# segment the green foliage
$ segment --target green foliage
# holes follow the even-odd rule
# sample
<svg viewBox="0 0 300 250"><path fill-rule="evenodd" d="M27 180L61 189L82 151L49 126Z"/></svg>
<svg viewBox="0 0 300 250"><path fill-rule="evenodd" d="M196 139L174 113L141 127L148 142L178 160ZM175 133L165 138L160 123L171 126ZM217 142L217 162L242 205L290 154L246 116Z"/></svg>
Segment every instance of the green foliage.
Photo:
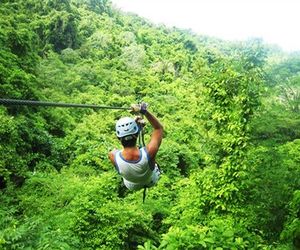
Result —
<svg viewBox="0 0 300 250"><path fill-rule="evenodd" d="M7 116L5 111L1 108L0 119L1 124L0 127L0 132L1 142L0 147L2 154L1 153L0 164L1 188L5 187L10 178L11 174L18 169L24 176L24 166L23 168L24 160L19 156L17 156L17 144L19 135L17 131L16 125L12 117Z"/></svg>
<svg viewBox="0 0 300 250"><path fill-rule="evenodd" d="M290 207L290 213L289 218L281 235L281 237L284 241L288 242L291 247L293 245L296 249L300 247L300 210L299 212L300 204L300 192L298 189L294 194L293 198L289 205Z"/></svg>
<svg viewBox="0 0 300 250"><path fill-rule="evenodd" d="M125 14L113 9L108 0L30 0L26 1L14 0L0 2L0 98L38 99L63 102L86 103L124 107L141 100L150 103L150 109L164 123L165 137L157 158L164 174L156 186L148 190L146 202L142 204L142 191L134 192L126 190L107 157L108 151L120 146L114 132L114 122L121 116L130 115L119 111L24 107L0 107L0 114L0 204L0 249L291 249L299 246L299 134L299 54L287 55L264 45L260 40L251 40L240 43L232 43L193 34L187 31L154 25L135 15ZM146 125L146 142L150 139L151 127Z"/></svg>
<svg viewBox="0 0 300 250"><path fill-rule="evenodd" d="M293 141L277 148L276 147L270 148L263 146L253 148L249 151L248 160L248 167L251 171L247 181L249 189L247 190L248 200L245 202L245 206L249 220L249 224L248 227L254 228L259 228L268 239L273 240L279 237L285 220L288 213L286 206L292 198L293 192L299 188L300 184L298 176L299 176L298 160L295 155L299 153L299 140Z"/></svg>
<svg viewBox="0 0 300 250"><path fill-rule="evenodd" d="M236 223L234 218L211 218L208 224L202 225L187 225L185 228L171 227L168 233L164 236L160 249L230 249L266 249L261 243L261 239L258 237L249 233L241 223Z"/></svg>
<svg viewBox="0 0 300 250"><path fill-rule="evenodd" d="M53 44L54 51L59 52L64 49L69 48L76 48L78 45L77 32L76 19L74 15L67 12L63 12L61 11L59 12L55 12L51 13L49 19L50 17L49 22L47 25L46 29L49 33L45 34L47 38L47 42Z"/></svg>

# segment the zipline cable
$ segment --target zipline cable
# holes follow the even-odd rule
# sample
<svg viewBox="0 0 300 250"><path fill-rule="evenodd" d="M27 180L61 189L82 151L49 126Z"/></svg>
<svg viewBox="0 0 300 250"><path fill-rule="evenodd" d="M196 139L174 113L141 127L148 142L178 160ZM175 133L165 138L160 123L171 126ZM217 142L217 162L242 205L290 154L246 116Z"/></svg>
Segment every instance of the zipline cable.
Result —
<svg viewBox="0 0 300 250"><path fill-rule="evenodd" d="M9 106L40 106L59 107L65 107L84 108L103 109L111 109L126 110L130 110L130 108L128 107L124 107L106 106L90 104L85 104L65 103L54 102L38 101L29 100L9 99L0 99L0 105Z"/></svg>

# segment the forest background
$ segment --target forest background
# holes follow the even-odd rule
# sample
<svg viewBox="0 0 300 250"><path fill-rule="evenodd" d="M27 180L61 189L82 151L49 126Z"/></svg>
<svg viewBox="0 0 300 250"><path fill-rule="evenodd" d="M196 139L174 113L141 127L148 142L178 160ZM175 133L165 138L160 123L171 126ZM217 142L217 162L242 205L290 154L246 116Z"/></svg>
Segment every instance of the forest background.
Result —
<svg viewBox="0 0 300 250"><path fill-rule="evenodd" d="M108 160L107 151L119 145L114 132L115 120L129 113L109 110L74 109L4 106L0 106L0 249L236 249L300 249L300 53L286 53L257 39L240 42L229 42L214 38L194 34L189 31L155 25L133 14L125 14L113 8L108 0L5 0L0 2L0 98L8 98L94 104L116 106L127 106L142 100L150 104L150 110L164 123L165 135L157 160L164 172L157 186L149 189L146 201L142 204L142 191L132 192L125 189L120 178ZM151 129L149 124L146 128L148 140Z"/></svg>

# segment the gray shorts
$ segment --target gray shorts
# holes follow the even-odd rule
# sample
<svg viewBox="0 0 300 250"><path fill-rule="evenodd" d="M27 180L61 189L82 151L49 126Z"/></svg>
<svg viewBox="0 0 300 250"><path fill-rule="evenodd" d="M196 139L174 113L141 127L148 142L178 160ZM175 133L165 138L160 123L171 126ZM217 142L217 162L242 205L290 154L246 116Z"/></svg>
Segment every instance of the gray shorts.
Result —
<svg viewBox="0 0 300 250"><path fill-rule="evenodd" d="M123 178L124 185L130 190L139 190L145 187L152 187L158 182L161 173L159 168L156 163L149 183L134 183L130 182Z"/></svg>

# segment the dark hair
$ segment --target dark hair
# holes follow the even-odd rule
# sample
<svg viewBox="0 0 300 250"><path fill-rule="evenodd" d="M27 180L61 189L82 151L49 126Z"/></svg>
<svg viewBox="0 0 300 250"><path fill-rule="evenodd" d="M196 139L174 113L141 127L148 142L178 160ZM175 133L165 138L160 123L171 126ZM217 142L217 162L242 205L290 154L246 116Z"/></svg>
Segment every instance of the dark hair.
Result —
<svg viewBox="0 0 300 250"><path fill-rule="evenodd" d="M132 147L136 146L137 136L138 138L138 132L137 134L125 136L126 137L119 138L123 147Z"/></svg>

